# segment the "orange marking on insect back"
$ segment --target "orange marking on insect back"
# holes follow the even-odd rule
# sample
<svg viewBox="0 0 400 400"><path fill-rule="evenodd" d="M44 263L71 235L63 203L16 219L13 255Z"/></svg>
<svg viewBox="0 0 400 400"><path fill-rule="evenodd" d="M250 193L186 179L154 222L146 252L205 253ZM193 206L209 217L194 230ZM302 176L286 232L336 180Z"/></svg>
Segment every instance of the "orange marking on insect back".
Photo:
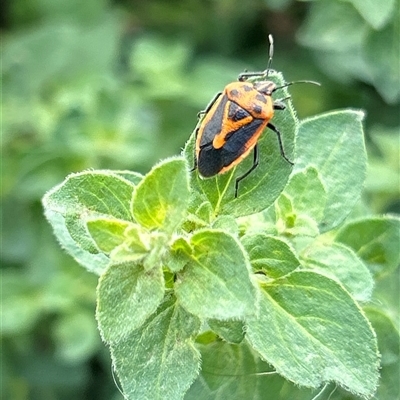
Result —
<svg viewBox="0 0 400 400"><path fill-rule="evenodd" d="M233 162L220 170L219 174L225 173L237 165L246 158L256 145L268 122L269 121L265 121L257 130L251 138L246 144L245 149Z"/></svg>
<svg viewBox="0 0 400 400"><path fill-rule="evenodd" d="M221 132L213 138L213 147L217 149L223 147L226 142L227 135L231 133L236 131L243 126L249 124L254 119L251 115L238 121L232 120L234 119L229 118L229 110L230 102L227 102L224 112L224 119L223 117L224 122L221 128Z"/></svg>
<svg viewBox="0 0 400 400"><path fill-rule="evenodd" d="M254 118L271 120L274 114L273 101L270 94L262 94L255 88L253 83L245 82L234 82L227 85L224 90L224 94L232 101L251 114ZM269 82L266 86L270 83L271 88L275 87L273 82Z"/></svg>

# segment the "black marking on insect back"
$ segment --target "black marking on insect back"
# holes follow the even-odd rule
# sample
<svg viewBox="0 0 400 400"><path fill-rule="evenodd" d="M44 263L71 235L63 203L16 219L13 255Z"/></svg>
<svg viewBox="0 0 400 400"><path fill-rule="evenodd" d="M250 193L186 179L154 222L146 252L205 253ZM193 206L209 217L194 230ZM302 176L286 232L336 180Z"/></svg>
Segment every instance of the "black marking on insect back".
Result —
<svg viewBox="0 0 400 400"><path fill-rule="evenodd" d="M260 105L256 104L254 104L252 108L255 113L260 114L262 111L262 107Z"/></svg>
<svg viewBox="0 0 400 400"><path fill-rule="evenodd" d="M229 105L228 114L228 118L236 122L237 121L239 121L251 115L245 110L234 102L230 102Z"/></svg>
<svg viewBox="0 0 400 400"><path fill-rule="evenodd" d="M223 167L229 166L233 162L241 155L245 152L247 148L246 144L257 131L258 129L264 122L262 119L253 119L250 123L245 125L241 127L237 130L231 133L226 136L226 141L224 145L221 149L221 157L223 161Z"/></svg>
<svg viewBox="0 0 400 400"><path fill-rule="evenodd" d="M232 89L230 92L230 96L234 97L238 97L239 93L240 92L236 89Z"/></svg>
<svg viewBox="0 0 400 400"><path fill-rule="evenodd" d="M213 142L214 137L220 133L222 128L223 120L224 116L224 112L226 104L229 100L227 96L223 95L220 101L211 118L207 122L202 132L202 136L200 140L200 148L208 145Z"/></svg>
<svg viewBox="0 0 400 400"><path fill-rule="evenodd" d="M216 149L210 144L202 148L201 148L198 156L197 167L200 174L204 177L211 177L219 173L223 167L223 159L221 156L222 148Z"/></svg>
<svg viewBox="0 0 400 400"><path fill-rule="evenodd" d="M257 130L264 122L262 119L254 119L252 122L243 126L237 130L230 133L226 136L226 142L223 147L217 149L213 147L211 143L201 148L198 155L197 166L199 173L204 177L211 177L218 174L223 168L229 166L243 154L247 149L246 145L250 138L254 135Z"/></svg>
<svg viewBox="0 0 400 400"><path fill-rule="evenodd" d="M254 90L253 86L245 85L243 85L243 89L247 92Z"/></svg>
<svg viewBox="0 0 400 400"><path fill-rule="evenodd" d="M265 104L267 104L268 100L266 96L260 93L259 92L256 96L256 100L260 101Z"/></svg>

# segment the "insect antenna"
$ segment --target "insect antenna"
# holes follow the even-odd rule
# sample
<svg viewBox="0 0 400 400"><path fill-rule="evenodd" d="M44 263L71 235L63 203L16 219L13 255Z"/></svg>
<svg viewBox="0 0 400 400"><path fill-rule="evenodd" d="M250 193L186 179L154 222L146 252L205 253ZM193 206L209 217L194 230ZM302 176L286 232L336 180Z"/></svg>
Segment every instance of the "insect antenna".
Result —
<svg viewBox="0 0 400 400"><path fill-rule="evenodd" d="M274 44L273 37L270 33L268 36L269 42L269 58L267 66L266 75L264 76L268 77L269 72L271 68L273 58L274 50Z"/></svg>
<svg viewBox="0 0 400 400"><path fill-rule="evenodd" d="M290 86L294 84L303 83L308 83L313 84L319 86L321 86L322 85L318 82L307 80L300 80L298 81L297 81L286 83L283 85L277 87L272 90L272 92L275 92L277 90Z"/></svg>

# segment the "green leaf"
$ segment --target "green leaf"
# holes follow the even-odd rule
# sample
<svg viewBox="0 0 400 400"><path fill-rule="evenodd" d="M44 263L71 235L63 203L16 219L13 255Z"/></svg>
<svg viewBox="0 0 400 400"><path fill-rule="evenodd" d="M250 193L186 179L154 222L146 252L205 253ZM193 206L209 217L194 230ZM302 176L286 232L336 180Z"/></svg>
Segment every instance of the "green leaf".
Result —
<svg viewBox="0 0 400 400"><path fill-rule="evenodd" d="M340 242L352 248L356 253L368 266L375 277L379 278L391 272L398 267L400 260L399 244L400 242L400 221L399 217L387 215L382 217L371 217L359 220L349 222L340 229L335 238L335 241Z"/></svg>
<svg viewBox="0 0 400 400"><path fill-rule="evenodd" d="M114 366L116 370L124 392L127 398L133 400L140 399L163 400L180 400L198 374L200 366L200 356L194 345L193 338L198 333L200 326L200 321L177 304L172 296L167 296L156 312L147 319L142 327L134 331L123 340L112 344L111 349Z"/></svg>
<svg viewBox="0 0 400 400"><path fill-rule="evenodd" d="M353 4L353 5L361 15L368 23L373 28L377 30L381 29L390 19L393 15L394 8L396 0L387 0L382 2L378 2L374 0L346 0L348 1Z"/></svg>
<svg viewBox="0 0 400 400"><path fill-rule="evenodd" d="M309 400L313 397L310 389L300 389L282 378L272 369L270 365L260 359L247 343L243 342L239 345L234 345L221 341L216 341L209 344L196 346L201 350L202 368L200 375L186 394L185 400L221 400L230 399L235 400L239 399L268 400Z"/></svg>
<svg viewBox="0 0 400 400"><path fill-rule="evenodd" d="M400 368L400 339L398 327L393 322L382 310L369 307L365 310L368 317L377 333L379 350L381 354L381 368L380 373L381 377L376 395L376 399L396 399L400 398L400 388L399 384Z"/></svg>
<svg viewBox="0 0 400 400"><path fill-rule="evenodd" d="M0 308L0 317L1 323L0 328L2 337L24 334L32 331L40 319L42 311L42 307L46 307L42 302L42 297L37 293L33 289L29 283L28 279L21 279L21 274L17 273L17 269L11 268L3 268L1 274L1 289L2 305ZM35 303L31 300L35 297Z"/></svg>
<svg viewBox="0 0 400 400"><path fill-rule="evenodd" d="M319 232L317 223L321 222L327 201L327 196L319 175L317 170L311 166L306 169L295 173L291 177L284 191L277 200L275 204L277 214L280 218L277 223L279 229L282 233L294 235L317 236Z"/></svg>
<svg viewBox="0 0 400 400"><path fill-rule="evenodd" d="M114 170L113 173L129 181L135 185L135 186L138 185L143 178L143 175L137 172L125 170Z"/></svg>
<svg viewBox="0 0 400 400"><path fill-rule="evenodd" d="M302 263L304 267L314 269L318 272L338 281L351 293L356 300L361 301L368 301L371 297L374 284L372 275L366 266L357 256L352 249L341 244L337 243L330 244L318 243L312 243L301 255Z"/></svg>
<svg viewBox="0 0 400 400"><path fill-rule="evenodd" d="M177 237L170 246L170 252L167 260L166 265L170 271L175 272L179 271L186 265L188 261L188 256L192 255L192 249L186 238L182 237Z"/></svg>
<svg viewBox="0 0 400 400"><path fill-rule="evenodd" d="M229 233L234 236L238 236L239 232L239 228L237 222L235 218L229 215L221 215L214 220L211 225L212 228L217 230L221 230L225 232Z"/></svg>
<svg viewBox="0 0 400 400"><path fill-rule="evenodd" d="M400 27L398 22L400 19L400 8L398 4L394 13L392 22L383 29L379 31L371 30L367 36L365 45L362 50L364 58L368 65L369 72L372 77L372 82L376 89L387 103L394 104L400 99L400 76L399 72L400 55L398 43L398 39L400 35Z"/></svg>
<svg viewBox="0 0 400 400"><path fill-rule="evenodd" d="M286 242L275 237L262 234L253 234L242 237L241 241L249 256L251 265L255 271L264 271L268 277L275 278L279 278L292 272L299 267L300 263L293 251Z"/></svg>
<svg viewBox="0 0 400 400"><path fill-rule="evenodd" d="M43 198L43 203L46 216L53 228L54 232L61 244L75 259L89 270L100 274L108 263L108 258L104 254L100 254L95 242L87 230L86 222L91 219L102 216L129 221L133 221L129 209L130 201L134 187L132 183L114 174L110 171L87 171L68 176L65 181L48 192Z"/></svg>
<svg viewBox="0 0 400 400"><path fill-rule="evenodd" d="M97 291L97 307L96 314L102 336L106 342L117 342L132 333L132 331L142 326L145 321L157 308L163 299L164 293L164 280L162 270L155 268L149 271L144 271L143 267L130 263L126 263L110 266L100 279Z"/></svg>
<svg viewBox="0 0 400 400"><path fill-rule="evenodd" d="M84 362L97 353L101 342L96 328L96 324L91 311L82 312L74 309L74 313L63 315L59 317L56 321L53 334L56 348L56 356L71 364Z"/></svg>
<svg viewBox="0 0 400 400"><path fill-rule="evenodd" d="M222 231L210 230L203 230L194 234L191 239L191 245L193 252L184 269L177 276L177 281L175 285L175 294L184 308L201 318L213 318L222 320L233 319L239 319L256 312L256 290L250 277L250 264L240 243L232 236Z"/></svg>
<svg viewBox="0 0 400 400"><path fill-rule="evenodd" d="M185 396L185 400L203 400L232 399L261 399L265 398L265 393L270 393L267 387L262 384L260 378L254 373L258 371L265 371L270 369L268 365L260 360L252 351L247 344L233 345L219 341L206 345L198 345L201 351L202 359L202 367L201 374Z"/></svg>
<svg viewBox="0 0 400 400"><path fill-rule="evenodd" d="M318 176L322 183L327 195L325 208L323 217L319 227L322 232L329 230L338 225L346 217L358 200L362 189L366 171L366 155L363 137L362 120L364 115L361 111L344 110L320 115L303 121L300 126L296 143L296 158L295 171L303 170L308 166L312 166L319 172Z"/></svg>
<svg viewBox="0 0 400 400"><path fill-rule="evenodd" d="M197 172L193 170L191 183L194 189L204 194L211 204L214 211L214 216L225 214L237 217L255 213L265 209L272 204L283 189L291 171L291 165L281 156L277 136L272 130L266 129L258 142L260 158L260 162L257 168L247 177L240 182L238 198L234 197L235 179L249 170L253 163L253 155L248 157L235 168L227 173L203 180ZM285 155L293 161L293 149L297 120L295 113L290 101L288 101L286 111L276 111L272 122L281 131ZM185 157L188 161L189 165L193 165L195 135L193 134L186 145L184 152ZM279 73L270 72L268 79L280 84L284 82L283 76ZM288 97L286 88L279 91L277 95L281 98Z"/></svg>
<svg viewBox="0 0 400 400"><path fill-rule="evenodd" d="M362 18L352 5L341 1L316 1L311 4L309 13L297 35L301 44L323 51L333 50L338 51L343 51L353 49L361 45L367 30L367 26Z"/></svg>
<svg viewBox="0 0 400 400"><path fill-rule="evenodd" d="M298 385L316 388L326 382L334 381L346 389L361 396L372 396L377 386L379 360L375 335L368 321L349 294L336 282L316 273L299 271L273 282L264 284L262 288L259 318L249 318L246 337L262 358L274 366L277 372Z"/></svg>
<svg viewBox="0 0 400 400"><path fill-rule="evenodd" d="M216 333L220 337L224 340L229 343L238 344L242 342L244 338L245 334L245 327L243 322L239 320L234 320L222 321L214 319L207 320L207 322L212 331Z"/></svg>
<svg viewBox="0 0 400 400"><path fill-rule="evenodd" d="M172 233L182 221L188 206L189 196L189 190L187 166L185 162L182 158L173 158L164 161L153 168L137 186L132 199L132 212L137 222L148 229L152 229L156 228L161 229L168 233Z"/></svg>
<svg viewBox="0 0 400 400"><path fill-rule="evenodd" d="M130 224L129 222L121 220L105 218L95 218L87 222L87 227L90 234L96 243L97 247L102 251L106 253L110 253L113 249L124 242L126 238L124 234L125 231Z"/></svg>
<svg viewBox="0 0 400 400"><path fill-rule="evenodd" d="M113 264L128 263L136 263L150 254L156 246L151 247L158 242L158 234L150 233L139 225L131 223L124 224L117 220L111 221L102 221L94 220L94 225L91 219L88 223L89 231L96 241L97 245L104 251L108 251L110 259Z"/></svg>

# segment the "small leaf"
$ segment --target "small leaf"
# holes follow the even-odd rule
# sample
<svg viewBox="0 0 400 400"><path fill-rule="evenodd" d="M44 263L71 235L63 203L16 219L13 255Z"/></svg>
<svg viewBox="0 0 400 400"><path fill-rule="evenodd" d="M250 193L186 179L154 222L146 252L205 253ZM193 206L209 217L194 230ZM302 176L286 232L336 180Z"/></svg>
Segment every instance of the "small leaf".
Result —
<svg viewBox="0 0 400 400"><path fill-rule="evenodd" d="M135 186L130 182L109 171L88 171L68 176L65 181L48 192L43 198L43 203L46 216L52 226L57 237L61 244L75 259L89 270L99 273L104 270L109 260L104 254L100 254L93 239L87 230L86 223L89 219L101 216L129 221L133 221L129 209L129 204Z"/></svg>
<svg viewBox="0 0 400 400"><path fill-rule="evenodd" d="M185 396L185 400L256 400L310 400L317 392L313 395L310 389L300 389L278 375L271 366L259 358L245 341L238 345L234 345L221 341L216 341L206 345L198 345L201 352L202 364L202 370L198 378L191 387Z"/></svg>
<svg viewBox="0 0 400 400"><path fill-rule="evenodd" d="M382 356L380 373L381 377L376 395L375 395L377 399L396 399L400 398L400 388L399 384L400 368L400 340L398 326L381 310L369 307L365 311L374 328L376 331L378 339L379 350Z"/></svg>
<svg viewBox="0 0 400 400"><path fill-rule="evenodd" d="M182 221L188 206L189 194L189 190L187 166L184 160L180 158L173 158L160 163L149 172L136 188L132 201L132 212L138 223L149 229L160 228L169 233L173 232Z"/></svg>
<svg viewBox="0 0 400 400"><path fill-rule="evenodd" d="M203 230L194 234L191 239L191 245L193 252L184 269L179 273L175 287L175 294L184 308L201 318L213 318L222 320L237 319L256 312L256 290L252 283L250 276L250 266L242 247L234 237L224 232L212 230Z"/></svg>
<svg viewBox="0 0 400 400"><path fill-rule="evenodd" d="M139 252L137 249L133 249L128 243L123 243L112 250L110 254L110 259L113 264L132 263L136 264L144 259L148 253L148 252L142 249Z"/></svg>
<svg viewBox="0 0 400 400"><path fill-rule="evenodd" d="M296 146L297 159L296 159L295 172L312 165L316 170L326 192L327 198L323 218L319 225L321 231L327 231L338 225L347 215L358 200L362 189L366 171L366 154L364 145L362 124L363 113L358 111L347 110L328 113L306 120L301 123L297 137Z"/></svg>
<svg viewBox="0 0 400 400"><path fill-rule="evenodd" d="M133 330L139 328L144 322L157 308L163 299L164 293L164 282L162 270L154 268L150 271L144 271L141 266L130 263L111 265L104 274L100 277L97 293L98 298L96 314L102 336L105 341L109 342L117 342L131 334Z"/></svg>
<svg viewBox="0 0 400 400"><path fill-rule="evenodd" d="M311 6L308 15L298 33L299 40L303 45L324 51L330 50L341 51L350 50L359 46L362 42L367 29L365 22L353 6L347 3L339 1L326 2L316 1Z"/></svg>
<svg viewBox="0 0 400 400"><path fill-rule="evenodd" d="M85 362L91 357L95 355L98 351L100 341L94 318L92 312L88 310L84 312L75 309L73 313L67 313L59 316L55 322L53 330L53 337L55 344L56 357L64 361L72 364Z"/></svg>
<svg viewBox="0 0 400 400"><path fill-rule="evenodd" d="M387 0L383 2L377 2L373 0L346 0L354 5L354 6L365 20L369 23L370 26L376 30L381 29L390 19L393 15L394 7L397 0Z"/></svg>
<svg viewBox="0 0 400 400"><path fill-rule="evenodd" d="M200 366L200 356L194 345L193 337L198 333L200 326L200 321L177 304L172 296L167 296L156 312L147 319L142 327L132 332L123 340L111 345L113 362L126 397L132 400L140 399L163 400L180 400L198 374Z"/></svg>
<svg viewBox="0 0 400 400"><path fill-rule="evenodd" d="M177 272L181 270L186 265L188 261L188 256L192 255L192 249L186 238L178 237L174 241L170 246L170 252L167 259L166 264L169 270L173 272Z"/></svg>
<svg viewBox="0 0 400 400"><path fill-rule="evenodd" d="M280 239L270 236L262 234L254 234L250 235L245 235L241 240L249 256L251 265L255 271L264 271L268 277L277 278L289 274L299 267L300 263L299 261L287 243Z"/></svg>
<svg viewBox="0 0 400 400"><path fill-rule="evenodd" d="M387 103L394 104L400 99L400 76L399 71L400 56L398 48L398 40L400 33L399 21L400 17L400 8L398 3L392 17L392 21L384 29L377 31L372 29L368 34L365 45L362 49L364 58L368 65L369 72L372 77L372 82L377 90ZM381 6L381 1L378 5Z"/></svg>
<svg viewBox="0 0 400 400"><path fill-rule="evenodd" d="M234 320L222 321L214 319L207 320L209 326L212 330L214 332L224 340L229 343L239 344L243 341L245 333L245 329L243 321L238 320Z"/></svg>
<svg viewBox="0 0 400 400"><path fill-rule="evenodd" d="M304 170L298 171L292 175L284 191L287 196L292 199L292 203L295 211L301 214L306 214L317 221L321 219L325 207L326 199L325 189L321 181L321 179L316 169L312 167L309 167Z"/></svg>
<svg viewBox="0 0 400 400"><path fill-rule="evenodd" d="M349 222L340 229L335 238L335 241L340 242L352 248L356 253L368 266L373 274L378 278L391 272L398 267L400 260L399 244L400 242L400 220L398 217L389 215L381 217L371 217L359 220Z"/></svg>
<svg viewBox="0 0 400 400"><path fill-rule="evenodd" d="M309 167L304 170L300 170L292 175L284 191L279 197L276 202L276 210L277 214L283 221L284 226L279 229L287 234L314 236L318 235L318 224L322 219L326 204L327 198L325 190L317 170L313 167Z"/></svg>
<svg viewBox="0 0 400 400"><path fill-rule="evenodd" d="M338 280L354 297L357 301L368 301L371 297L374 284L372 276L370 272L363 262L359 259L352 249L341 244L335 243L330 245L321 243L313 243L301 254L303 265L307 268L313 268L318 272L324 274L330 278Z"/></svg>
<svg viewBox="0 0 400 400"><path fill-rule="evenodd" d="M96 218L88 221L87 223L87 227L90 234L95 241L98 248L105 253L110 253L114 248L123 243L126 239L124 233L126 229L130 223L126 221L114 219L104 218Z"/></svg>
<svg viewBox="0 0 400 400"><path fill-rule="evenodd" d="M237 222L235 218L229 215L221 215L215 219L211 225L213 229L219 230L218 229L231 234L234 236L238 236L239 230L239 228Z"/></svg>
<svg viewBox="0 0 400 400"><path fill-rule="evenodd" d="M206 179L201 178L197 171L193 171L191 177L191 183L194 189L204 194L211 204L214 211L214 216L221 215L243 216L253 214L263 210L270 206L284 188L292 168L290 164L281 156L277 135L267 127L263 133L258 143L260 158L259 166L248 176L240 182L238 198L234 198L235 190L235 179L249 170L253 163L253 155L251 154L235 168L227 173ZM281 131L285 155L293 161L294 134L296 130L297 119L290 101L288 100L286 110L274 112L273 124ZM189 164L193 166L194 152L194 133L185 146L184 154ZM283 84L285 78L279 73L271 72L267 78L279 84ZM286 88L279 91L277 95L281 98L288 97Z"/></svg>
<svg viewBox="0 0 400 400"><path fill-rule="evenodd" d="M113 173L129 181L135 185L135 186L138 185L143 178L143 175L137 172L126 170L114 170Z"/></svg>
<svg viewBox="0 0 400 400"><path fill-rule="evenodd" d="M379 360L375 335L368 321L352 298L336 282L316 273L299 271L273 282L264 284L262 289L259 318L248 318L246 337L261 357L276 368L277 372L298 385L316 388L329 381L334 381L347 390L365 397L372 396L376 389L379 376L378 372Z"/></svg>

